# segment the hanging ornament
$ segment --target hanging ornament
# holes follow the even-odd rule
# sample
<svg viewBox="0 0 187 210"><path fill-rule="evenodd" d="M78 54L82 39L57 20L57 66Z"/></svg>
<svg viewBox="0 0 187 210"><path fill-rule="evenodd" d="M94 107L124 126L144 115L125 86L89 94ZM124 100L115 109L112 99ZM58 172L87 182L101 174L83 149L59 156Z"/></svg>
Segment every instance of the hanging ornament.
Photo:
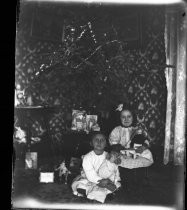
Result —
<svg viewBox="0 0 187 210"><path fill-rule="evenodd" d="M85 32L86 32L86 29L84 29L81 33L79 37L78 36L77 40L80 40Z"/></svg>
<svg viewBox="0 0 187 210"><path fill-rule="evenodd" d="M97 43L95 36L95 35L92 29L91 22L88 22L88 26L90 30L90 33L95 43Z"/></svg>
<svg viewBox="0 0 187 210"><path fill-rule="evenodd" d="M80 26L81 30L82 28L83 30L79 36L78 35L77 41L80 40L87 30L86 27L87 29L87 25L83 25L85 26Z"/></svg>

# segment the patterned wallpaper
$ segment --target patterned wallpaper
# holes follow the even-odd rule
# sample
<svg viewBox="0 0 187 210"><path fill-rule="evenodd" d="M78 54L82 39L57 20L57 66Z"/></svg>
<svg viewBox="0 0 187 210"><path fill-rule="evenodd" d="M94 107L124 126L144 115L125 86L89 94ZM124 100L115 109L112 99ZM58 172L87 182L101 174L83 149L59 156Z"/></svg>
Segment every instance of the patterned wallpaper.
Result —
<svg viewBox="0 0 187 210"><path fill-rule="evenodd" d="M38 80L34 81L34 75L41 64L50 62L43 57L43 53L49 53L61 48L62 44L55 42L34 38L30 36L30 26L31 18L28 14L23 24L20 17L20 28L18 27L16 46L16 58L15 83L21 85L22 90L29 84L29 88L25 90L26 97L32 95L32 101L34 106L43 105L56 106L60 107L56 114L55 112L49 120L50 129L53 130L52 135L61 140L63 131L67 129L67 121L71 119L71 109L81 107L96 107L97 110L103 113L109 111L111 107L121 101L129 101L134 108L137 114L138 123L146 129L149 133L153 144L163 145L164 141L165 118L166 104L166 88L164 70L162 66L165 62L164 29L164 8L157 7L147 9L145 13L142 13L142 48L127 49L122 48L118 51L116 56L111 59L109 69L106 63L106 58L102 59L103 53L98 53L89 61L95 64L94 67L90 65L85 65L74 73L69 74L63 73L68 69L54 69L48 74L43 73ZM127 65L127 58L131 58Z"/></svg>

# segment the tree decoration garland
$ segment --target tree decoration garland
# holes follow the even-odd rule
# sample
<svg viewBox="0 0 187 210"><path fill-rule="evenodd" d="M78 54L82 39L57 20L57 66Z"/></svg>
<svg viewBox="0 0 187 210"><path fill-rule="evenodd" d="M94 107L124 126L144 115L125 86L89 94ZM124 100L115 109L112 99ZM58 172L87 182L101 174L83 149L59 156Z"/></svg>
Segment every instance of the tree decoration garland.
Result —
<svg viewBox="0 0 187 210"><path fill-rule="evenodd" d="M164 78L163 71L165 67L163 60L165 59L163 51L164 47L163 35L164 23L163 12L159 9L159 14L150 10L145 16L143 20L143 37L145 44L145 48L141 49L127 50L128 43L120 39L120 31L117 22L113 22L109 12L104 20L99 18L104 14L99 15L97 11L95 16L83 13L78 14L76 10L63 16L64 20L62 36L60 42L55 44L50 41L32 41L28 36L25 38L21 36L16 54L20 59L19 63L16 60L16 85L19 84L21 88L16 88L17 92L21 91L18 100L18 106L52 106L56 107L60 106L64 113L71 113L71 109L78 109L83 105L89 109L95 107L95 109L108 112L115 103L125 101L129 101L131 105L137 108L139 124L146 127L151 134L151 138L156 142L161 141L164 128L164 117L165 110L163 105L165 104L165 98L164 80L159 80L155 75ZM63 142L62 133L66 132L66 123L61 123L61 121L54 121L54 127L50 130L54 141ZM161 25L154 26L153 21L156 18ZM146 86L142 89L142 81L146 79ZM156 94L152 90L153 86L158 89ZM144 114L146 109L150 109L150 113ZM26 28L22 27L23 32L26 36ZM162 116L158 119L153 117L157 115ZM141 79L141 74L145 75L145 79ZM155 105L156 108L154 113L151 112ZM66 122L65 115L61 118ZM141 90L142 94L137 94Z"/></svg>
<svg viewBox="0 0 187 210"><path fill-rule="evenodd" d="M78 23L76 16L70 21L68 18L64 21L62 37L62 42L57 50L51 52L45 53L38 53L36 49L30 49L28 53L23 58L34 56L35 58L35 62L39 64L41 60L42 62L38 68L35 64L33 66L35 70L34 71L31 79L28 85L24 85L24 93L32 92L31 90L36 84L38 82L42 80L42 74L46 78L51 76L55 70L60 69L65 74L74 74L76 70L76 72L81 72L85 68L89 66L95 68L96 72L100 64L105 69L106 69L104 74L100 79L105 83L107 82L109 74L113 74L112 71L112 66L113 60L120 59L116 58L106 58L106 52L108 47L116 45L117 46L124 46L124 43L118 40L110 40L101 44L97 46L98 42L97 42L95 34L92 28L92 19L85 24ZM86 49L84 45L79 45L79 43L86 33L90 33L92 41L93 39L94 47L95 49L90 50ZM36 96L35 97L37 100L42 102L42 104L47 104L52 102L48 93L48 97ZM21 105L33 105L32 97L27 95L30 99L21 103ZM98 57L98 61L92 63L93 57ZM60 103L55 100L53 103L59 105ZM85 51L90 52L89 55L85 57L83 52L85 52L85 55L89 53ZM98 91L98 95L102 95L102 91ZM126 58L126 65L128 65L128 61ZM99 58L97 55L101 55ZM27 96L25 95L23 98Z"/></svg>
<svg viewBox="0 0 187 210"><path fill-rule="evenodd" d="M91 35L95 43L96 45L97 43L97 41L94 33L92 29L91 22L88 22L88 26L90 30Z"/></svg>
<svg viewBox="0 0 187 210"><path fill-rule="evenodd" d="M87 31L86 27L87 29L87 25L80 26L81 30L82 28L83 30L77 38L77 41L79 41L85 33Z"/></svg>

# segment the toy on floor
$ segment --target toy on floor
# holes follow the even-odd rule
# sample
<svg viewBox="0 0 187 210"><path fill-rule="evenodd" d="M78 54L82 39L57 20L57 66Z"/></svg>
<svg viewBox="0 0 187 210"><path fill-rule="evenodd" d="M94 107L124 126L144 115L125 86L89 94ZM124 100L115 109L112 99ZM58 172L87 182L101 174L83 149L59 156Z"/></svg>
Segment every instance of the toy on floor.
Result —
<svg viewBox="0 0 187 210"><path fill-rule="evenodd" d="M65 182L66 185L67 183L68 175L72 173L67 169L67 168L65 164L65 160L64 162L63 160L59 167L55 169L55 171L59 171L59 175L60 181L62 181L62 177L64 176Z"/></svg>

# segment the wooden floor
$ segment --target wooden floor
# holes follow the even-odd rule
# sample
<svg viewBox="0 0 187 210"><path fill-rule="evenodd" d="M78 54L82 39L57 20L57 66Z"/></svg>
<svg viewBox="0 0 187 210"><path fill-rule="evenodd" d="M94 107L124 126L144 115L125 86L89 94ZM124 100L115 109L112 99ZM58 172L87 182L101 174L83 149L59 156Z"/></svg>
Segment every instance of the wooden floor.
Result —
<svg viewBox="0 0 187 210"><path fill-rule="evenodd" d="M148 175L148 179L140 189L136 186L132 186L128 191L124 188L119 191L112 200L107 200L106 203L113 204L134 204L152 205L173 206L178 202L182 202L184 181L183 180L183 170L179 170L178 168L171 166L153 166L149 168ZM53 202L62 203L97 203L84 198L77 197L72 194L70 184L56 183L51 183L45 184L39 182L39 170L26 170L18 164L15 168L14 177L14 186L12 195L12 199L15 200L18 198L27 196L41 201L53 203ZM180 201L177 200L180 196Z"/></svg>

